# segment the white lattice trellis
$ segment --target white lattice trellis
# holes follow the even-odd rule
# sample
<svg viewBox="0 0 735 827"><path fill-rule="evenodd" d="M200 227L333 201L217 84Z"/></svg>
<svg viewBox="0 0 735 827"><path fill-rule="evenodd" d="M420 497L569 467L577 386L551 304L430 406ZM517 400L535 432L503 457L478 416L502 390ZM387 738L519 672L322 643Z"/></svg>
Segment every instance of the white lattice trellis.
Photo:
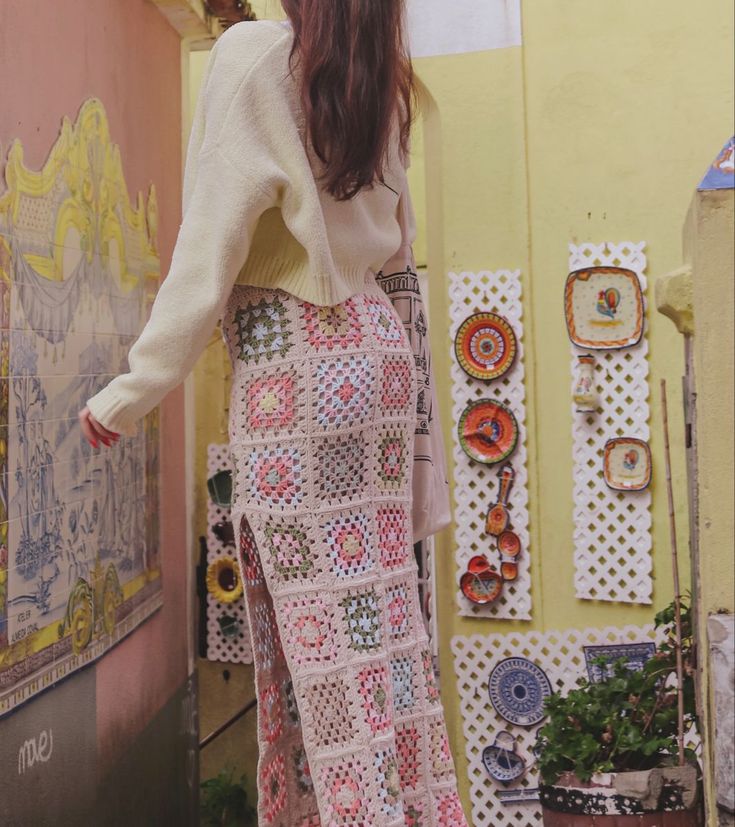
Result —
<svg viewBox="0 0 735 827"><path fill-rule="evenodd" d="M453 414L454 432L453 439L456 561L457 565L457 597L460 615L504 619L531 619L530 539L528 528L528 487L525 412L524 364L521 271L495 271L450 273L450 302L452 361ZM473 555L485 553L496 566L500 559L493 540L484 530L487 509L496 501L499 488L498 465L485 465L471 461L460 446L455 426L468 402L482 398L489 398L508 405L516 416L520 433L517 447L510 459L516 474L510 496L510 510L513 529L520 537L523 549L519 558L518 579L510 583L505 583L501 597L487 607L474 604L459 591L459 581ZM513 367L502 377L490 383L468 377L455 359L453 345L458 327L472 312L496 312L505 317L513 327L518 341L518 352Z"/></svg>
<svg viewBox="0 0 735 827"><path fill-rule="evenodd" d="M574 554L576 596L583 599L650 604L652 599L651 518L651 491L631 492L612 491L603 479L603 454L605 442L612 437L627 436L649 440L648 344L644 327L644 336L637 346L620 350L596 351L596 384L600 402L597 414L576 413L572 404L573 430ZM570 245L570 271L592 266L615 266L628 268L638 274L645 298L647 283L644 273L646 267L645 242L606 242L599 244ZM578 355L585 351L571 344L572 382Z"/></svg>
<svg viewBox="0 0 735 827"><path fill-rule="evenodd" d="M244 598L240 597L236 602L224 605L207 592L207 660L235 663L253 663L253 656ZM230 510L216 505L208 496L207 557L208 565L222 557L231 557L237 562L238 550L235 546L227 545L217 538L212 529L216 523L230 519ZM230 469L229 444L213 444L208 445L208 475L211 477L219 471ZM232 632L234 622L236 634L225 634L222 628L224 624ZM224 616L234 618L233 622L222 621ZM235 537L237 538L237 526L235 526Z"/></svg>
<svg viewBox="0 0 735 827"><path fill-rule="evenodd" d="M537 770L532 765L523 778L507 786L492 780L482 764L482 754L485 747L494 743L496 734L503 729L516 735L517 750L530 766L534 761L532 749L539 726L528 728L512 726L496 713L489 699L488 679L494 666L506 657L522 656L531 660L545 671L555 691L573 689L578 678L586 675L583 646L635 643L656 639L652 625L642 627L632 626L613 628L485 635L455 636L451 640L462 718L469 777L473 827L531 827L542 824L541 808L537 802L502 801L499 793L510 790L535 789L539 783Z"/></svg>

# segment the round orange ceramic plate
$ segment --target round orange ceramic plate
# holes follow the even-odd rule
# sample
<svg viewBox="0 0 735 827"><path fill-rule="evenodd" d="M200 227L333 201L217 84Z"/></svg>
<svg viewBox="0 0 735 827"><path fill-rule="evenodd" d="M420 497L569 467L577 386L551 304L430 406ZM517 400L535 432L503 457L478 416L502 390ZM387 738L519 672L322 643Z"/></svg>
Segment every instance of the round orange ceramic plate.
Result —
<svg viewBox="0 0 735 827"><path fill-rule="evenodd" d="M521 552L521 544L520 539L516 533L512 531L506 530L499 535L497 541L498 549L503 556L511 557L515 557Z"/></svg>
<svg viewBox="0 0 735 827"><path fill-rule="evenodd" d="M464 320L458 330L455 340L455 354L460 365L466 373L474 378L485 380L494 380L505 374L513 364L517 351L517 340L511 324L503 317L492 312L476 313Z"/></svg>
<svg viewBox="0 0 735 827"><path fill-rule="evenodd" d="M459 441L465 453L473 460L486 464L494 464L507 458L515 450L518 439L518 425L514 415L510 409L499 403L489 399L481 399L470 403L461 415L458 427Z"/></svg>

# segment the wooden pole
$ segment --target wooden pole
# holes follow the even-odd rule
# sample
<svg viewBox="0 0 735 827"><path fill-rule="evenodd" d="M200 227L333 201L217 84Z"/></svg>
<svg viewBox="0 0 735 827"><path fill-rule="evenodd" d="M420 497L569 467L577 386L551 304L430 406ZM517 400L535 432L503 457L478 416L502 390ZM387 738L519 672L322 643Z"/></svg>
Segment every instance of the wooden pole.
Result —
<svg viewBox="0 0 735 827"><path fill-rule="evenodd" d="M681 619L681 594L679 578L678 555L678 549L673 494L667 402L666 380L661 379L661 395L666 472L666 478L669 514L673 575L675 618L676 659L678 715L678 760L679 766L684 766L685 762L684 743L684 705L683 682L682 632Z"/></svg>

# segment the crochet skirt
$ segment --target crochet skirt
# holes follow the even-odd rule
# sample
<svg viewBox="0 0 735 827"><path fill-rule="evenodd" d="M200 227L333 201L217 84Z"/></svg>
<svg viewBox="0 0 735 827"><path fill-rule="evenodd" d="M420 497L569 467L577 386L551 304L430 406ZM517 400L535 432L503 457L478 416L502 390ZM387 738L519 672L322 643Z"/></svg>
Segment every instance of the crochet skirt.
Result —
<svg viewBox="0 0 735 827"><path fill-rule="evenodd" d="M417 375L412 351L401 321L370 272L363 291L336 307L316 307L282 291L236 285L225 309L223 331L233 368L229 429L234 488L232 509L253 649L258 707L258 824L262 827L395 827L465 827L438 686L435 681L430 646L420 610L411 522L412 451L416 416Z"/></svg>

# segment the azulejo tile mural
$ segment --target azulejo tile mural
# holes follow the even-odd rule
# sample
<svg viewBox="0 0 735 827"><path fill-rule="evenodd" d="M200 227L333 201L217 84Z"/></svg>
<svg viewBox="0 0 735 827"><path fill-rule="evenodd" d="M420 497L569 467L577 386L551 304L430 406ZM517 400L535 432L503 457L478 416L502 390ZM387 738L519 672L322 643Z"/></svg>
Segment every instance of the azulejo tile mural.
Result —
<svg viewBox="0 0 735 827"><path fill-rule="evenodd" d="M21 141L17 140L10 147L0 192L0 717L65 676L101 656L161 605L162 591L159 551L159 488L158 409L147 415L134 438L122 437L115 447L93 450L83 437L76 416L87 400L114 375L127 369L126 353L145 322L158 282L160 267L157 251L157 206L154 188L131 205L124 179L119 148L111 142L104 106L95 98L83 103L74 124L67 117L41 171L26 169Z"/></svg>

